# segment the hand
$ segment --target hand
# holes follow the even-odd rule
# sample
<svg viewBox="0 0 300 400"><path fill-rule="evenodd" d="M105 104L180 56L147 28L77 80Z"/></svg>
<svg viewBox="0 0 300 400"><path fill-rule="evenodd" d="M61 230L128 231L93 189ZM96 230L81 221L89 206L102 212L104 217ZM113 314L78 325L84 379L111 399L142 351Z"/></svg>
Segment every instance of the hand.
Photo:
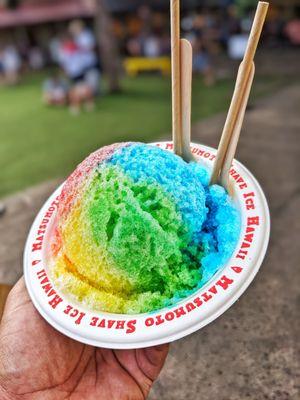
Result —
<svg viewBox="0 0 300 400"><path fill-rule="evenodd" d="M55 330L37 313L29 297L22 278L12 290L8 298L0 329L0 400L113 400L138 400L146 398L163 365L168 352L168 345L136 350L109 350L87 346L66 337Z"/></svg>

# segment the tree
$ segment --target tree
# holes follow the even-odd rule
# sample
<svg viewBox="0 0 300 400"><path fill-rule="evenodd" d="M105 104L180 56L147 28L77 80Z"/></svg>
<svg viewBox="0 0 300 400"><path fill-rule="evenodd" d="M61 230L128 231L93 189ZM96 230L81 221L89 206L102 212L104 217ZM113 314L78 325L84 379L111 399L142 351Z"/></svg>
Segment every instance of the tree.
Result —
<svg viewBox="0 0 300 400"><path fill-rule="evenodd" d="M109 84L109 91L112 93L120 92L121 90L120 78L121 72L121 66L119 50L117 40L113 31L113 26L111 17L104 0L96 0L96 29L97 33L100 52L100 56L101 62L103 66L104 72L107 75Z"/></svg>

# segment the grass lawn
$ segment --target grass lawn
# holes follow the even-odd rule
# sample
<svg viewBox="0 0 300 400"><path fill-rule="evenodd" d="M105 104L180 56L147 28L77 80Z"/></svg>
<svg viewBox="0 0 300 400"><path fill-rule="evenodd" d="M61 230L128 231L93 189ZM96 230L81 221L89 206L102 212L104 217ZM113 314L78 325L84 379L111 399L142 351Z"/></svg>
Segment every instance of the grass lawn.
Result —
<svg viewBox="0 0 300 400"><path fill-rule="evenodd" d="M11 88L0 88L0 197L48 179L65 176L72 171L79 162L92 151L106 144L121 141L152 141L171 131L170 80L156 76L144 76L124 80L124 90L123 94L104 97L98 100L96 110L90 113L83 113L78 116L71 116L67 109L53 109L45 107L40 100L41 95L40 90L44 75L28 75L19 86ZM200 78L196 78L194 82L193 97L193 120L209 116L228 108L234 82L226 80L221 81L212 88L205 87ZM257 78L254 90L254 96L269 92L281 83L277 79L269 78L262 80Z"/></svg>

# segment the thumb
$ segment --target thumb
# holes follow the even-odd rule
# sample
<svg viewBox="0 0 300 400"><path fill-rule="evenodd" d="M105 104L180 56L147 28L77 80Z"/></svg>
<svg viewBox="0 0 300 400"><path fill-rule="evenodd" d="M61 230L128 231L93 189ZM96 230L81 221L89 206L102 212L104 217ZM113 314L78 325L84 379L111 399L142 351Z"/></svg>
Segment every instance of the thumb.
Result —
<svg viewBox="0 0 300 400"><path fill-rule="evenodd" d="M151 347L137 350L136 357L137 355L137 362L140 368L145 375L153 381L157 378L165 362L169 349L169 344L165 344L159 346Z"/></svg>

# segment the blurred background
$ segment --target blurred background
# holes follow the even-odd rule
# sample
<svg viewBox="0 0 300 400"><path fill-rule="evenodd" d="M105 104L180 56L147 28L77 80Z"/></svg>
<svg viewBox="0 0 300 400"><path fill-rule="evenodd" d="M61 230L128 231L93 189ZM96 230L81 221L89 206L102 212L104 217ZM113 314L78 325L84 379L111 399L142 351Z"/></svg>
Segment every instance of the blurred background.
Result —
<svg viewBox="0 0 300 400"><path fill-rule="evenodd" d="M0 197L45 180L67 175L79 161L91 151L105 144L122 140L152 141L171 130L170 99L170 50L169 1L100 0L0 0L0 144L0 164L1 172ZM256 0L182 0L182 34L192 42L194 50L194 86L193 121L227 109L234 82L238 61L242 58L256 5ZM299 0L273 0L271 6L260 47L257 63L257 75L254 96L264 94L294 79L299 71L299 65L294 58L299 57L300 37Z"/></svg>
<svg viewBox="0 0 300 400"><path fill-rule="evenodd" d="M34 217L47 197L84 157L103 145L119 141L152 141L171 138L170 32L168 0L0 0L0 290L0 317L8 291L22 273L22 254L27 233ZM300 169L299 111L300 103L300 0L272 0L256 58L256 75L237 157L248 166L262 184L270 203L273 225L273 234L266 264L258 280L239 303L215 323L173 346L167 365L152 395L154 399L193 399L197 398L222 400L249 399L292 400L300 398L296 387L297 361L295 354L297 282L293 274L300 262L300 254L292 237L299 237L299 179L297 173ZM257 1L252 0L182 0L181 34L192 42L194 56L193 104L192 111L194 141L217 147L231 98L238 67L243 56ZM282 279L282 269L287 259L289 265ZM219 367L220 362L231 366L225 371ZM262 307L261 302L266 296L269 300ZM193 379L195 373L204 378ZM204 339L205 347L199 345Z"/></svg>

